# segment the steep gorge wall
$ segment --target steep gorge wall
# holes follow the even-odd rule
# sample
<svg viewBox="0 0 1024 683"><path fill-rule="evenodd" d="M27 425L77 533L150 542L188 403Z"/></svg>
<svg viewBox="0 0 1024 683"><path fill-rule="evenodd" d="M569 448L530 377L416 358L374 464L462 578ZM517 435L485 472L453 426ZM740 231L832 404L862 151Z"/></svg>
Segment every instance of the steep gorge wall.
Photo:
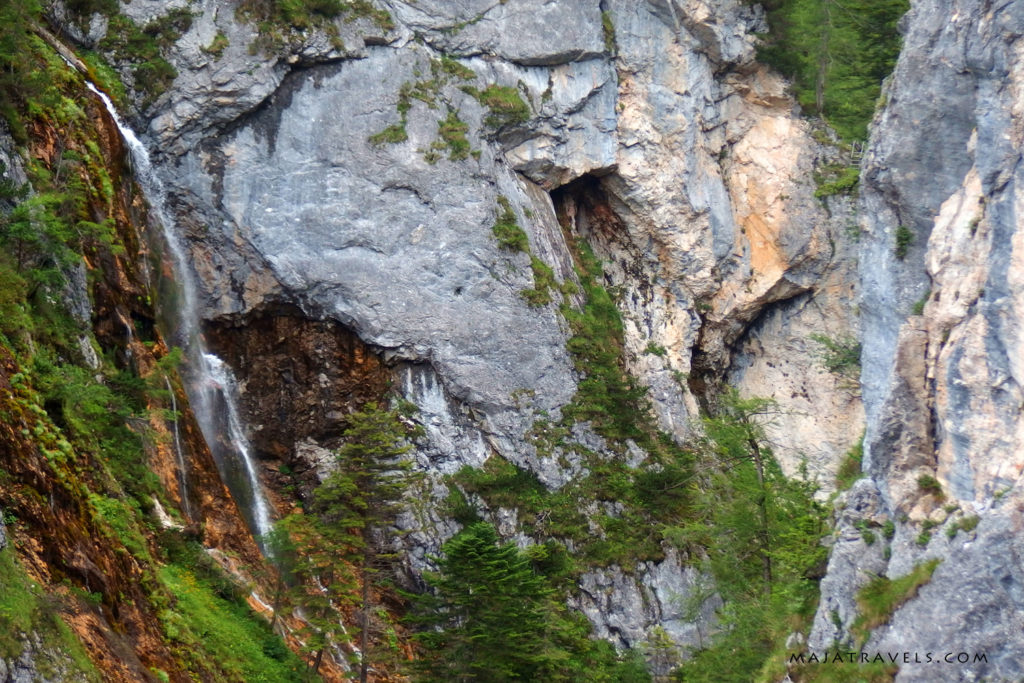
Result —
<svg viewBox="0 0 1024 683"><path fill-rule="evenodd" d="M821 649L846 640L856 611L853 596L873 575L902 576L929 558L942 559L929 584L869 638L865 649L986 653L989 661L944 670L952 677L1015 680L1021 678L1023 575L1021 571L1021 391L1018 270L1022 168L1021 137L1024 8L1018 3L916 3L904 20L904 48L876 119L862 173L860 273L863 287L863 392L867 421L865 468L868 478L857 483L845 500L811 645ZM877 547L867 547L854 526L864 520L871 524L896 523L889 558ZM935 680L935 664L902 667L899 680Z"/></svg>
<svg viewBox="0 0 1024 683"><path fill-rule="evenodd" d="M70 177L63 196L69 203L81 197L89 219L110 226L109 241L88 241L75 253L60 284L34 283L40 297L19 301L19 284L5 269L5 314L18 314L22 329L5 322L0 354L0 497L8 523L1 537L5 638L0 657L0 679L12 681L45 680L100 680L145 681L158 670L178 681L186 677L161 621L170 599L157 579L149 544L160 533L181 532L244 563L255 564L259 556L187 407L174 366L157 367L169 351L155 325L157 288L162 268L153 253L158 240L147 241L147 207L125 164L125 150L113 119L74 75L60 83L76 104L61 126L53 125L49 109L26 121L31 127L26 148L18 149L5 124L0 130L0 156L6 188L25 188L4 197L4 228L19 204L45 195L47 178ZM24 272L45 266L47 257L26 246ZM106 415L126 409L108 391L134 403L121 426ZM45 205L37 205L36 220L53 220ZM152 528L138 525L132 509L153 522ZM145 378L159 386L160 392L149 392Z"/></svg>
<svg viewBox="0 0 1024 683"><path fill-rule="evenodd" d="M664 1L583 3L387 2L395 27L384 29L367 19L340 23L340 41L313 30L271 54L249 55L256 30L211 0L190 5L199 15L170 50L179 73L171 89L135 119L144 122L203 288L207 335L238 372L255 444L270 464L318 468L337 439L344 412L392 387L417 405L427 433L414 457L430 476L425 507L402 517L413 575L457 528L440 503L448 493L442 477L498 455L533 472L548 487L561 487L586 468L579 460L541 451L529 433L536 419L568 405L581 378L565 346L569 331L556 302L532 307L521 292L539 286L529 255L502 250L491 231L506 198L536 257L552 269L556 283L575 282L573 242L584 241L604 263L601 283L613 291L625 324L624 364L648 387L660 428L685 440L704 400L725 384L778 401L779 413L765 429L788 473L803 460L828 490L839 458L858 438L863 424L859 391L821 368L815 333L838 339L864 332L865 478L840 499L838 530L810 645L821 650L849 639L857 591L875 572L900 577L925 558L945 557L928 586L870 638L869 649L987 648L992 661L976 674L1018 678L1020 584L1019 559L1019 419L1014 252L1020 140L1020 9L1011 2L988 8L960 2L951 17L934 3L919 2L905 20L906 44L865 158L858 219L848 200L814 198L813 168L836 153L816 142L779 79L754 61L753 34L765 28L757 9L740 4ZM681 646L701 642L715 604L706 604L701 620L683 616L679 596L695 591L702 578L671 550L658 559L588 571L576 602L601 635L626 646L644 643L659 625ZM525 119L497 126L480 91L493 84L511 88L526 106ZM526 540L530 533L512 509L486 510L506 537ZM891 549L864 541L862 524L896 523ZM165 12L166 4L135 0L122 9L142 23ZM439 126L455 112L469 152L458 154ZM615 458L599 437L580 426L573 440ZM920 475L936 476L946 492L944 502L921 488ZM370 138L400 123L406 139L379 145ZM942 533L979 514L977 530ZM938 525L926 544L916 542L926 520ZM83 42L101 37L105 21L96 18ZM909 667L900 676L927 681L928 673ZM221 34L228 42L220 53L207 49ZM282 476L266 466L264 478L281 486Z"/></svg>
<svg viewBox="0 0 1024 683"><path fill-rule="evenodd" d="M813 195L812 167L828 151L813 140L779 79L754 61L753 33L765 27L756 9L737 3L618 2L581 4L387 3L396 25L386 32L365 19L342 25L341 47L314 31L277 55L249 56L254 30L212 1L192 6L200 14L171 50L180 76L147 115L149 133L206 295L204 309L214 335L261 310L287 305L320 326L336 320L397 368L395 386L435 422L418 458L435 477L497 454L559 487L582 465L539 452L528 433L537 415L557 414L572 398L579 377L565 348L567 329L555 305L530 306L520 292L537 285L527 257L503 250L490 232L506 196L536 255L560 282L576 282L572 256L555 213L559 208L570 237L586 240L605 263L602 284L614 289L625 324L625 365L648 387L661 428L685 439L698 415L698 392L727 379L748 394L775 397L781 408L769 428L790 473L805 459L827 489L838 457L860 436L859 401L820 367L811 334L851 335L848 209L838 202L831 215ZM620 631L623 644L636 645L655 624L679 618L666 596L652 614L632 613L613 628L604 606L586 610L602 632ZM252 363L238 367L257 444L268 394L287 395L288 378L259 379ZM526 105L525 119L494 128L486 103L464 90L509 87ZM413 529L412 558L435 552L452 527L433 513L433 522ZM293 443L269 435L275 457L292 462L332 443L312 433ZM438 128L451 111L465 124L470 154L452 154ZM124 10L141 22L157 15L160 3L134 2ZM375 145L371 137L401 122L407 140ZM302 399L290 414L273 416L281 424L303 424ZM220 56L203 49L220 33L230 41ZM639 606L628 585L609 602ZM567 187L575 180L591 183L590 199ZM469 72L439 69L442 55ZM674 558L661 571L676 575L685 570ZM438 479L433 491L439 503L447 491ZM613 39L602 25L602 9L615 30ZM682 626L670 630L681 642L690 642ZM506 534L521 534L514 521L503 525ZM601 451L602 441L580 437Z"/></svg>

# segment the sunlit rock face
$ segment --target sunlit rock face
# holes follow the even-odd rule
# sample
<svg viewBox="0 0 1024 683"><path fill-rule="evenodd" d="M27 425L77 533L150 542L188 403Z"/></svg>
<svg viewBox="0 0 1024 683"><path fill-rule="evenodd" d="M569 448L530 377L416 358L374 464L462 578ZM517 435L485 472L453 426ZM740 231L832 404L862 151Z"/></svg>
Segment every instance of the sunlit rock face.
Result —
<svg viewBox="0 0 1024 683"><path fill-rule="evenodd" d="M266 371L236 368L258 452L321 470L346 412L332 392L349 392L366 377L338 360L338 335L357 337L367 363L389 375L390 389L418 405L427 432L414 457L429 479L424 508L397 521L409 540L410 572L416 574L458 526L443 517L444 475L499 454L556 488L582 472L580 461L539 453L527 435L537 416L558 416L580 381L565 346L569 331L557 303L531 306L522 293L535 285L529 255L501 247L491 231L506 199L534 254L552 269L556 283L577 282L570 242L585 240L604 263L604 285L615 293L625 325L623 364L647 387L659 427L683 441L699 429L699 401L730 383L747 396L770 396L779 407L765 426L786 472L797 473L804 462L827 491L838 459L862 433L859 394L822 368L812 334L843 338L857 334L849 202L816 200L812 168L830 153L815 141L780 79L755 61L755 33L766 30L760 10L739 2L619 1L585 3L385 2L395 26L385 31L365 18L339 23L338 41L315 31L275 54L249 54L255 30L211 0L194 5L198 15L170 54L180 74L172 87L144 116L202 291L209 337L237 364L250 365L265 351L276 359ZM595 589L611 581L621 595L655 602L614 615L596 597L582 606L598 632L626 646L642 643L658 625L682 646L706 636L711 609L687 625L665 591L689 591L701 581L675 554L650 567L608 568L591 576ZM489 511L507 534L526 542L529 530L517 529L513 511ZM297 355L292 374L316 385L303 390L287 387L287 354ZM139 20L157 14L161 3L138 0L129 9ZM601 452L602 440L582 426L572 437ZM220 34L229 42L218 56L205 49ZM514 97L522 102L520 114L501 116ZM504 103L487 100L490 86L501 86ZM279 341L294 332L304 338L294 345ZM286 308L286 322L266 318Z"/></svg>
<svg viewBox="0 0 1024 683"><path fill-rule="evenodd" d="M1018 36L1024 27L1024 7L1011 3L995 8L973 2L946 4L922 2L904 18L905 45L873 130L862 177L860 273L863 293L863 393L867 418L866 463L869 475L847 499L811 642L820 649L848 636L853 594L877 571L895 579L930 557L943 559L928 585L872 635L864 649L987 652L987 662L956 665L957 676L1003 680L1020 679L1023 644L1019 615L1024 604L1024 579L1020 559L1022 439L1021 308L1021 157L1024 56ZM852 526L863 519L896 522L890 560L866 548ZM933 664L902 667L898 680L934 680ZM840 616L841 628L828 616L834 609Z"/></svg>

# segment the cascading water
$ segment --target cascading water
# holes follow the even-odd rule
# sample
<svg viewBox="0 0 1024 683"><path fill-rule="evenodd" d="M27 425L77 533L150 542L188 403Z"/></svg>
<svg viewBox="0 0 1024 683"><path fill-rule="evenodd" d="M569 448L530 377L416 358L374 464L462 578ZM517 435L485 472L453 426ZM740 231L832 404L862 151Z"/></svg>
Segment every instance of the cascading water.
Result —
<svg viewBox="0 0 1024 683"><path fill-rule="evenodd" d="M237 408L237 384L229 366L218 357L205 351L202 355L202 362L207 383L200 387L200 398L199 405L203 412L213 409L218 400L224 400L224 415L230 440L241 457L245 477L248 482L251 493L250 500L245 501L245 506L250 510L257 533L262 535L270 531L271 524L268 504L262 492L247 438Z"/></svg>
<svg viewBox="0 0 1024 683"><path fill-rule="evenodd" d="M183 376L187 393L203 435L213 455L220 474L234 497L259 545L266 551L260 538L271 530L270 508L260 483L250 444L245 434L237 406L238 392L231 370L221 359L207 351L199 331L199 316L196 301L196 285L182 246L172 228L173 224L167 214L167 197L162 182L153 170L148 151L131 129L122 121L108 96L86 80L87 87L100 98L118 128L125 143L129 148L135 176L148 200L152 211L160 226L165 247L169 253L177 280L176 330L169 336L169 342L183 349L186 361ZM183 504L186 514L190 516L185 465L181 455L177 424L175 424L175 436L178 452Z"/></svg>

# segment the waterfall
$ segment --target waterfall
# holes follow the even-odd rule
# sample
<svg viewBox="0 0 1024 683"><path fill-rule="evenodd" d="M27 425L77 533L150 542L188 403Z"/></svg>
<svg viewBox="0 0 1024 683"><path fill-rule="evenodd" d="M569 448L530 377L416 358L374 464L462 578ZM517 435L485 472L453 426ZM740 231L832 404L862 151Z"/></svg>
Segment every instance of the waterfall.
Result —
<svg viewBox="0 0 1024 683"><path fill-rule="evenodd" d="M227 364L206 349L200 333L196 283L183 247L174 231L167 210L167 195L162 182L153 169L148 151L132 130L121 119L108 96L86 79L86 87L100 98L119 130L129 150L135 176L149 203L152 213L160 226L165 247L169 251L178 281L178 302L175 319L177 327L168 340L183 349L186 363L182 375L192 408L222 478L232 494L261 549L266 550L260 538L271 530L270 508L259 480L257 469L238 409L238 389L233 374ZM178 451L183 505L189 515L185 470L178 440L178 427L176 422L175 435Z"/></svg>
<svg viewBox="0 0 1024 683"><path fill-rule="evenodd" d="M227 426L231 442L241 457L246 481L253 494L249 502L254 526L260 537L271 530L269 507L264 496L250 451L250 445L244 431L241 419L237 409L237 384L229 366L216 356L209 353L203 353L202 359L205 370L204 374L211 382L201 387L203 403L214 401L219 396L224 398Z"/></svg>

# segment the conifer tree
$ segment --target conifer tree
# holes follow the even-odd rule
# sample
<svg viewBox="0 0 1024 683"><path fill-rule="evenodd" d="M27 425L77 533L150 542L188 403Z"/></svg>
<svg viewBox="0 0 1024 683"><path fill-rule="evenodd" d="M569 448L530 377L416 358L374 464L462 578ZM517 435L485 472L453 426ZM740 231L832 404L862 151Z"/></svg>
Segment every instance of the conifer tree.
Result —
<svg viewBox="0 0 1024 683"><path fill-rule="evenodd" d="M547 546L532 546L522 551L512 543L501 543L493 526L482 521L471 525L444 544L436 573L426 572L424 578L434 591L414 597L412 623L423 630L415 636L421 646L421 658L415 663L421 681L480 681L497 683L507 681L617 681L623 683L645 683L651 681L641 661L628 654L619 659L609 643L591 639L589 625L583 616L571 614L547 577L536 568L547 560Z"/></svg>
<svg viewBox="0 0 1024 683"><path fill-rule="evenodd" d="M348 429L343 433L344 443L336 453L336 468L315 490L305 514L292 514L279 523L281 534L273 538L275 553L284 551L288 555L280 557L283 583L292 584L288 594L292 605L299 609L310 626L305 637L307 651L314 655L313 669L318 669L325 648L347 641L352 630L359 634L360 680L367 681L370 664L370 633L374 611L373 590L394 556L384 551L393 521L402 506L402 498L412 482L411 463L402 457L411 449L407 440L420 432L408 418L406 406L388 409L371 402L350 416ZM341 627L341 611L358 608L357 623L347 630Z"/></svg>
<svg viewBox="0 0 1024 683"><path fill-rule="evenodd" d="M864 139L884 79L893 69L901 45L896 23L909 7L907 0L769 0L765 3L771 32L758 56L793 80L795 93L803 108L824 117L842 137L851 140Z"/></svg>
<svg viewBox="0 0 1024 683"><path fill-rule="evenodd" d="M740 397L734 388L721 397L717 414L703 421L707 438L700 468L703 474L702 491L695 518L669 535L700 548L715 579L715 588L726 604L720 614L721 637L683 664L679 671L679 681L745 681L754 679L778 640L792 631L792 617L806 618L814 610L817 592L811 569L825 560L828 551L819 543L827 528L825 508L812 497L817 487L806 479L806 470L792 480L784 476L767 443L762 423L779 409L770 399Z"/></svg>
<svg viewBox="0 0 1024 683"><path fill-rule="evenodd" d="M426 671L436 680L464 681L475 680L541 680L538 676L550 657L545 608L552 594L542 577L535 573L528 559L512 544L500 544L493 526L477 522L445 544L438 573L425 575L426 580L437 590L437 597L426 596L420 606L427 608L421 625L432 627L418 636L426 650Z"/></svg>
<svg viewBox="0 0 1024 683"><path fill-rule="evenodd" d="M359 567L361 589L359 631L360 635L360 682L364 683L368 680L371 618L374 608L371 589L395 556L382 550L388 540L388 531L402 506L402 498L414 479L411 471L412 463L402 458L411 448L407 439L420 433L420 427L412 425L407 416L409 406L387 409L379 408L376 403L368 403L363 409L350 417L350 426L344 433L345 443L337 452L337 470L315 490L314 505L325 525L346 536L353 564Z"/></svg>

